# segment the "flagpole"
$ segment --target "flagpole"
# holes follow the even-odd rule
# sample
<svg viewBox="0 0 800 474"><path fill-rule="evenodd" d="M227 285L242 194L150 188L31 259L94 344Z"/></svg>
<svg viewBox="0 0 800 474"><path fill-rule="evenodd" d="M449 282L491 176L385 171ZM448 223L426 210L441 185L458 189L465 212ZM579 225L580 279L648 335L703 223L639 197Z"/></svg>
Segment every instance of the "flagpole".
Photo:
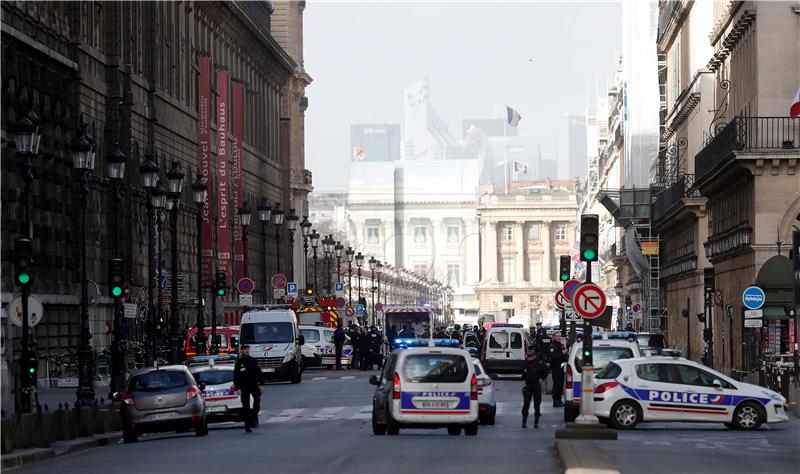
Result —
<svg viewBox="0 0 800 474"><path fill-rule="evenodd" d="M507 151L507 131L506 129L508 125L508 119L504 123L503 132L504 130L504 174L505 190L505 194L509 194L509 182L508 184L509 178L508 160Z"/></svg>

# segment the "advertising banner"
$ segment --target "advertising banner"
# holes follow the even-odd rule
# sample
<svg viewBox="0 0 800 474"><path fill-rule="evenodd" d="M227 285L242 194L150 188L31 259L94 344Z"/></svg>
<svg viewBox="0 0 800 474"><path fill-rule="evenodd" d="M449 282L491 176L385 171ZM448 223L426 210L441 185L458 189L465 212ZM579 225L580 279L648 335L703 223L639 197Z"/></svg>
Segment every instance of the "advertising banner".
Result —
<svg viewBox="0 0 800 474"><path fill-rule="evenodd" d="M234 248L234 282L247 275L244 244L242 240L242 228L238 214L238 210L242 207L244 200L242 181L243 177L243 148L242 143L244 111L244 85L242 81L234 79L232 83L232 103L231 127L233 160L232 177L232 204L234 217L233 224Z"/></svg>
<svg viewBox="0 0 800 474"><path fill-rule="evenodd" d="M204 53L200 53L197 58L199 71L198 80L198 169L208 190L206 200L202 209L201 242L202 267L201 272L204 284L211 284L213 277L213 256L211 210L210 205L213 194L211 128L210 124L211 104L211 57Z"/></svg>
<svg viewBox="0 0 800 474"><path fill-rule="evenodd" d="M217 203L217 269L226 272L228 284L231 280L231 272L230 263L231 259L230 246L230 199L228 159L228 129L229 125L228 94L228 67L218 66L216 70L217 110L217 185L216 189Z"/></svg>

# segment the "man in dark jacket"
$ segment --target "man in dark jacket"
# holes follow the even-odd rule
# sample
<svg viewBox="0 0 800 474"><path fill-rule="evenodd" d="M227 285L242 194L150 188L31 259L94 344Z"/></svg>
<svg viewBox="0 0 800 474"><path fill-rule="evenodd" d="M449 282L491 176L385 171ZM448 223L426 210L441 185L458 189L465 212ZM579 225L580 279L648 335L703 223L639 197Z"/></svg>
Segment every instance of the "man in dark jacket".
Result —
<svg viewBox="0 0 800 474"><path fill-rule="evenodd" d="M394 349L395 345L394 340L398 337L398 333L397 329L395 325L391 325L387 333L387 337L390 351Z"/></svg>
<svg viewBox="0 0 800 474"><path fill-rule="evenodd" d="M251 432L251 427L257 426L258 422L258 414L260 410L260 401L261 395L259 384L262 375L256 359L250 356L250 346L244 343L240 348L240 357L236 362L234 368L234 384L240 391L243 410L243 415L246 432ZM251 395L253 398L253 406L251 411L250 402Z"/></svg>
<svg viewBox="0 0 800 474"><path fill-rule="evenodd" d="M340 326L334 331L333 340L335 347L335 353L336 361L335 365L337 370L341 370L342 368L341 362L342 356L343 347L346 340L346 335L344 330Z"/></svg>
<svg viewBox="0 0 800 474"><path fill-rule="evenodd" d="M531 400L533 397L535 418L533 427L538 428L538 422L540 418L540 408L542 396L542 383L547 376L549 371L548 366L541 361L535 353L529 352L526 364L524 368L523 377L525 384L522 390L523 394L522 421L522 428L527 428L527 422Z"/></svg>
<svg viewBox="0 0 800 474"><path fill-rule="evenodd" d="M556 331L553 335L550 345L549 356L549 361L550 369L552 374L553 386L552 394L554 407L563 407L563 403L562 398L563 394L564 374L562 364L566 362L567 356L565 347L561 341L560 332Z"/></svg>
<svg viewBox="0 0 800 474"><path fill-rule="evenodd" d="M349 332L350 342L352 347L351 364L351 369L356 369L360 368L360 346L359 342L360 340L359 327L352 325Z"/></svg>
<svg viewBox="0 0 800 474"><path fill-rule="evenodd" d="M381 370L383 366L383 363L381 351L381 347L383 343L383 339L382 335L375 326L372 326L370 332L372 359L370 360L370 364L376 364L379 370Z"/></svg>
<svg viewBox="0 0 800 474"><path fill-rule="evenodd" d="M359 340L358 344L360 356L361 371L371 370L372 366L371 361L371 352L372 344L370 335L366 328L361 328L359 334Z"/></svg>
<svg viewBox="0 0 800 474"><path fill-rule="evenodd" d="M447 339L448 337L443 327L438 327L434 333L433 336L434 339Z"/></svg>

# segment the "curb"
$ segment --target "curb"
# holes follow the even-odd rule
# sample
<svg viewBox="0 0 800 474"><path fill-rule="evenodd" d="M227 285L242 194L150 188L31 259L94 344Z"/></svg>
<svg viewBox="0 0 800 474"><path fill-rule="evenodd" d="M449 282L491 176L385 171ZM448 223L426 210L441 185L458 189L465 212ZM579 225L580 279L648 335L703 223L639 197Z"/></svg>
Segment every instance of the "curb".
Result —
<svg viewBox="0 0 800 474"><path fill-rule="evenodd" d="M556 442L556 449L565 474L621 474L620 468L615 467L602 448L593 441L585 440L559 439Z"/></svg>
<svg viewBox="0 0 800 474"><path fill-rule="evenodd" d="M114 443L119 440L122 436L121 432L113 432L100 435L96 435L89 437L76 439L71 441L62 441L54 443L50 448L41 448L19 449L7 454L2 455L2 468L7 469L62 456L68 454L77 452L101 446L106 446Z"/></svg>

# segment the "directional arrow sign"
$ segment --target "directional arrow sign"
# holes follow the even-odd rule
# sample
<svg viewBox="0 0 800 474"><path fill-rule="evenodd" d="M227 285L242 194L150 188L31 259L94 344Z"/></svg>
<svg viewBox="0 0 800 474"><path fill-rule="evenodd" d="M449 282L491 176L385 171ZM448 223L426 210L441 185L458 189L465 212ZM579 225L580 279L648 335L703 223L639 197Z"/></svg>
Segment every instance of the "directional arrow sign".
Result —
<svg viewBox="0 0 800 474"><path fill-rule="evenodd" d="M578 287L573 294L571 301L573 306L578 313L585 318L590 319L594 319L602 315L605 310L606 304L606 294L596 285L589 282Z"/></svg>
<svg viewBox="0 0 800 474"><path fill-rule="evenodd" d="M560 308L564 308L565 306L568 302L568 300L564 294L563 290L558 290L555 294L554 298L555 300L555 304Z"/></svg>

